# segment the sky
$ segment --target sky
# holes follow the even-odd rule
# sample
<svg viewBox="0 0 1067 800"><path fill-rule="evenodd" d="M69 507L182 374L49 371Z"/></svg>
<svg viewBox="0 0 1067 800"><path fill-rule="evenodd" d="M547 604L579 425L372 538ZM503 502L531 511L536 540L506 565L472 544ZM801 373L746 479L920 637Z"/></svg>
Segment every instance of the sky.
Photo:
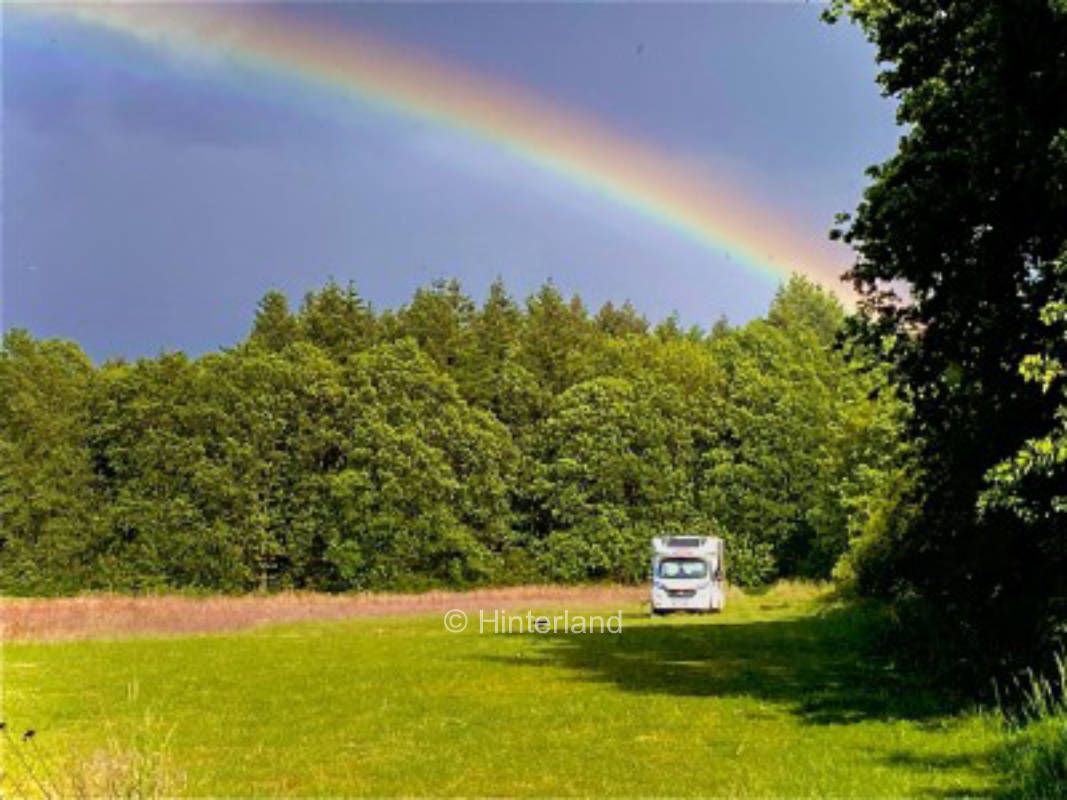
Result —
<svg viewBox="0 0 1067 800"><path fill-rule="evenodd" d="M7 4L2 7L2 250L0 254L0 328L24 327L37 337L75 339L95 361L181 350L195 355L235 344L248 333L258 299L269 289L282 289L294 304L330 279L354 285L376 308L397 307L434 279L456 277L477 300L498 276L520 301L548 279L567 295L577 292L591 309L628 300L655 322L675 311L683 324L707 327L722 314L737 324L765 312L781 277L746 267L729 246L714 247L634 203L641 193L604 191L504 140L345 91L272 64L232 58L226 50L188 48L59 13L40 14ZM849 262L845 246L826 242L836 212L853 210L865 183L863 169L890 156L899 136L892 103L879 95L873 49L850 24L824 25L818 4L767 3L667 4L482 4L290 3L274 10L261 3L228 7L230 15L275 15L355 47L370 41L492 84L497 95L533 98L549 119L570 114L685 171L688 179L746 207L759 224L783 230L842 268Z"/></svg>

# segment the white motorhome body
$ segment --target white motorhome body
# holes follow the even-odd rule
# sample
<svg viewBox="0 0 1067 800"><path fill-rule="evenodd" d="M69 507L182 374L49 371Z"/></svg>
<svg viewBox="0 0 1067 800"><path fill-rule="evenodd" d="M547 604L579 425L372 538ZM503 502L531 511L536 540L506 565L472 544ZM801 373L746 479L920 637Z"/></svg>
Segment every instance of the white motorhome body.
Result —
<svg viewBox="0 0 1067 800"><path fill-rule="evenodd" d="M723 540L717 537L683 536L653 538L651 602L652 611L659 614L677 610L700 612L721 612L725 605L725 569Z"/></svg>

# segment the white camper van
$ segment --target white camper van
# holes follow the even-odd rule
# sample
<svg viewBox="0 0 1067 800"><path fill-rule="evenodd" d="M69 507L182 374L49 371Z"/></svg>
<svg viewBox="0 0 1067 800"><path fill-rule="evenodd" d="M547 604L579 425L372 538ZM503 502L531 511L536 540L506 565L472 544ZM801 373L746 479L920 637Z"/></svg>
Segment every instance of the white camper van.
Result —
<svg viewBox="0 0 1067 800"><path fill-rule="evenodd" d="M680 535L653 539L651 605L653 614L661 614L677 610L706 613L723 611L725 604L725 569L723 539L715 537Z"/></svg>

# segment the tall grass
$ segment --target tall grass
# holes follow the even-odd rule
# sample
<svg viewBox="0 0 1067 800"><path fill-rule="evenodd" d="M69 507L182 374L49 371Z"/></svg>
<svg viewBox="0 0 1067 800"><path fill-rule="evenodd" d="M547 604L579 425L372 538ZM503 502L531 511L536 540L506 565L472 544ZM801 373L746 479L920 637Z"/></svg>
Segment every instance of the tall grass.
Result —
<svg viewBox="0 0 1067 800"><path fill-rule="evenodd" d="M1051 800L1055 798L1067 798L1067 655L1057 655L1051 675L1045 676L1030 672L1022 687L1022 702L1017 709L1001 709L1011 730L1008 743L1001 753L1000 766L1008 778L1007 795L1023 800Z"/></svg>
<svg viewBox="0 0 1067 800"><path fill-rule="evenodd" d="M306 592L285 592L269 595L191 597L184 595L155 595L137 596L98 594L67 598L0 598L0 616L3 620L4 641L44 639L83 639L238 630L265 624L401 614L424 614L456 608L470 611L485 608L516 607L541 603L600 603L637 602L648 594L647 586L601 585L568 586L532 585L473 589L468 591L434 591L415 594L389 593L365 593L334 595Z"/></svg>
<svg viewBox="0 0 1067 800"><path fill-rule="evenodd" d="M86 753L58 747L48 740L47 732L40 734L34 728L14 732L6 723L0 722L3 756L0 772L0 796L20 800L50 800L70 797L76 800L161 800L179 795L185 787L184 776L172 766L168 748L169 732L161 734L158 726L147 716L141 726L120 736L116 725L109 725L106 746L97 747Z"/></svg>

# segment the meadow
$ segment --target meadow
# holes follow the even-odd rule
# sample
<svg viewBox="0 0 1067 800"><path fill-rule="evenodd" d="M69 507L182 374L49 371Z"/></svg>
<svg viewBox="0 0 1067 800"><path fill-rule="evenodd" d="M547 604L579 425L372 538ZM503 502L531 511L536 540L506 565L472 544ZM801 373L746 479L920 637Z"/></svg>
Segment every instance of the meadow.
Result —
<svg viewBox="0 0 1067 800"><path fill-rule="evenodd" d="M812 585L781 584L762 594L734 593L724 615L649 618L631 591L591 605L577 596L565 604L571 613L623 613L622 634L479 634L474 611L465 633L446 632L440 610L365 614L349 619L259 625L242 630L176 635L94 631L89 639L8 640L3 653L6 770L28 796L45 794L23 767L23 756L43 784L70 770L140 769L145 793L203 796L336 795L709 795L733 797L918 796L989 795L1001 787L995 763L1004 732L993 716L960 710L918 678L867 651L874 612L832 604ZM530 605L522 597L509 601L510 614ZM558 599L539 610L559 612ZM22 741L21 732L35 729L33 740Z"/></svg>

